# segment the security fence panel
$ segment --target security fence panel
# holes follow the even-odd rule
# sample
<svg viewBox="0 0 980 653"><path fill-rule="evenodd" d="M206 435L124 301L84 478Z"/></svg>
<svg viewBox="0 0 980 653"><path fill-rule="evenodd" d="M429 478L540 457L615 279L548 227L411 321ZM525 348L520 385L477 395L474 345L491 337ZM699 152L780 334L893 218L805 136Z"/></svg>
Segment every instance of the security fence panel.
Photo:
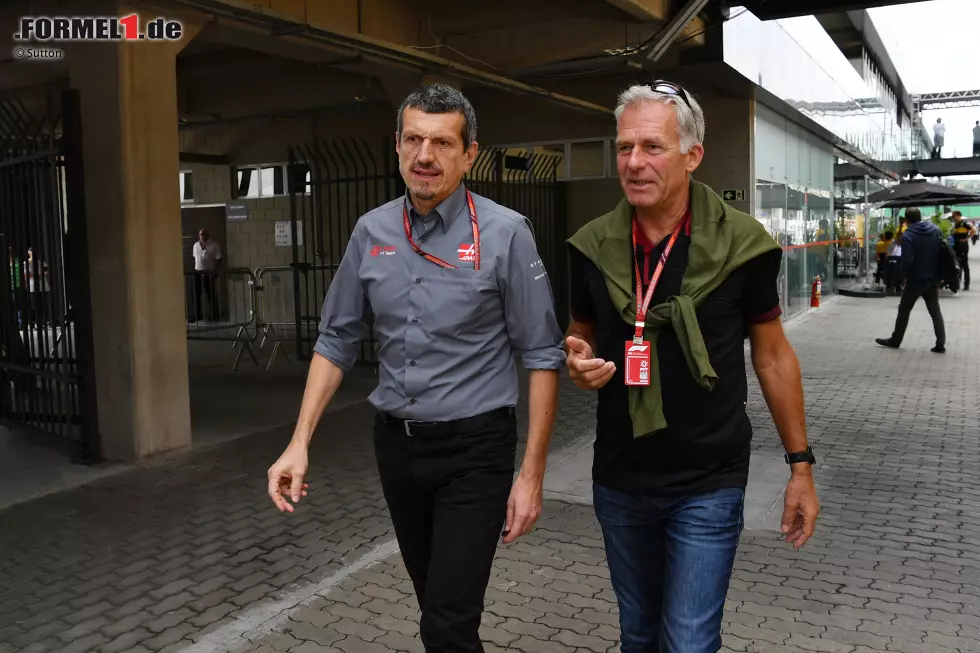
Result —
<svg viewBox="0 0 980 653"><path fill-rule="evenodd" d="M0 98L0 247L8 260L0 273L0 421L22 428L53 433L77 445L76 461L91 462L100 459L95 405L90 300L79 99L77 92L69 90L56 95L29 98L13 97Z"/></svg>
<svg viewBox="0 0 980 653"><path fill-rule="evenodd" d="M557 182L557 172L561 159L556 156L532 153L524 150L490 148L480 151L465 182L473 192L482 195L527 217L533 226L536 245L550 280L556 305L556 314L563 332L567 327L567 259L565 243L567 236L567 218L564 187Z"/></svg>
<svg viewBox="0 0 980 653"><path fill-rule="evenodd" d="M291 148L289 163L290 174L291 230L294 318L297 356L305 361L311 358L317 337L320 313L327 290L345 252L349 238L360 216L404 193L404 186L399 173L390 137L375 143L359 140L318 141ZM372 335L360 344L359 362L371 364L377 362L376 345ZM356 287L350 292L360 292Z"/></svg>

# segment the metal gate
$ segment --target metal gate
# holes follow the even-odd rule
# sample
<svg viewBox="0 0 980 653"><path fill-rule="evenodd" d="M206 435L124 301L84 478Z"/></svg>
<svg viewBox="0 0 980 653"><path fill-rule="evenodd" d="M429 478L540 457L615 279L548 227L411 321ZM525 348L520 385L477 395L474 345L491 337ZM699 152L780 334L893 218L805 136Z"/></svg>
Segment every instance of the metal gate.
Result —
<svg viewBox="0 0 980 653"><path fill-rule="evenodd" d="M7 260L0 273L0 420L13 426L55 434L77 446L74 461L88 463L100 459L95 406L91 322L79 97L76 91L33 97L0 98L0 249Z"/></svg>
<svg viewBox="0 0 980 653"><path fill-rule="evenodd" d="M289 160L295 330L298 358L308 360L313 353L323 299L345 251L349 237L358 218L370 210L404 194L405 190L391 138L376 143L354 140L312 143L291 148ZM563 188L555 181L560 158L526 151L489 148L481 150L465 182L471 190L527 216L533 224L537 246L550 277L555 294L557 315L563 330L566 326L567 304L566 294L567 260L565 252L566 218ZM370 335L360 346L358 362L372 364L377 361L376 344Z"/></svg>

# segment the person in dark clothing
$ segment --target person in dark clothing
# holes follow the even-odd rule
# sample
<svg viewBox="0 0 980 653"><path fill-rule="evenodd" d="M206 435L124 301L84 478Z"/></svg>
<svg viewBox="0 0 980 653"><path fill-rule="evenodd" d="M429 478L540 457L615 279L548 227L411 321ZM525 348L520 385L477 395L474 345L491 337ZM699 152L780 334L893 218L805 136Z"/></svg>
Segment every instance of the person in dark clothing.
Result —
<svg viewBox="0 0 980 653"><path fill-rule="evenodd" d="M938 295L940 279L940 249L942 245L942 234L938 227L930 222L923 222L919 209L907 209L906 216L909 226L902 236L902 266L906 279L906 284L900 302L894 332L890 338L877 338L876 343L885 347L899 348L903 339L912 309L919 298L923 298L932 319L936 337L936 345L931 351L937 353L945 353L945 330L943 317L939 306Z"/></svg>
<svg viewBox="0 0 980 653"><path fill-rule="evenodd" d="M970 280L969 255L970 239L976 232L971 225L963 221L961 212L957 210L952 213L954 224L952 231L953 239L953 249L962 271L963 287L964 291L969 290Z"/></svg>

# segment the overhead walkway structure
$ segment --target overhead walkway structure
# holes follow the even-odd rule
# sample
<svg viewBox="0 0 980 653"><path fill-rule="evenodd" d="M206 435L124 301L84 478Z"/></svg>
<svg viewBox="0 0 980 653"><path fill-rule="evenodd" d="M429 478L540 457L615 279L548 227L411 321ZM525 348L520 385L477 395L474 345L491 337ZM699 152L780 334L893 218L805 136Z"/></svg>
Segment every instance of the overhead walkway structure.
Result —
<svg viewBox="0 0 980 653"><path fill-rule="evenodd" d="M914 139L911 158L893 161L879 161L880 166L903 177L912 177L919 175L926 177L943 177L961 175L980 174L980 157L930 158L927 145L931 143L926 127L922 122L922 113L924 109L963 108L980 106L980 89L911 95L916 129L926 132L926 139ZM851 179L862 178L866 173L865 169L850 163L840 163L835 166L835 179Z"/></svg>

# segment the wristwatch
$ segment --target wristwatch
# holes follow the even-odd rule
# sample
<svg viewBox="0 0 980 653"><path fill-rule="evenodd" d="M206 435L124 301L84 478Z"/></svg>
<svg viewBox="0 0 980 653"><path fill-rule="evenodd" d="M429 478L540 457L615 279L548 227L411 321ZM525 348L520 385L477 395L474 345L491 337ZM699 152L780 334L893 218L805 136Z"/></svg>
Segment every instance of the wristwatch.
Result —
<svg viewBox="0 0 980 653"><path fill-rule="evenodd" d="M806 462L812 465L816 462L811 446L808 446L805 452L788 453L784 456L787 463L791 465L798 463Z"/></svg>

